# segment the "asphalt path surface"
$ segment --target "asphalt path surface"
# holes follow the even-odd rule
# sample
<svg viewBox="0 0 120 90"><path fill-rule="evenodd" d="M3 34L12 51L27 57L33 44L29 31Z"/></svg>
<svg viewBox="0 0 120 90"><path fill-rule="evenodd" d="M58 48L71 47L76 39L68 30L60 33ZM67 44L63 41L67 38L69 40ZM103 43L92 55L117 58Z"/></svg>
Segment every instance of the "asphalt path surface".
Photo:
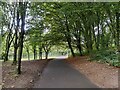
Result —
<svg viewBox="0 0 120 90"><path fill-rule="evenodd" d="M42 74L38 80L34 85L34 88L98 88L97 86L92 83L92 82L85 77L85 75L84 75L75 69L67 63L66 64L65 60L59 59L55 59L57 60L51 60L45 68Z"/></svg>

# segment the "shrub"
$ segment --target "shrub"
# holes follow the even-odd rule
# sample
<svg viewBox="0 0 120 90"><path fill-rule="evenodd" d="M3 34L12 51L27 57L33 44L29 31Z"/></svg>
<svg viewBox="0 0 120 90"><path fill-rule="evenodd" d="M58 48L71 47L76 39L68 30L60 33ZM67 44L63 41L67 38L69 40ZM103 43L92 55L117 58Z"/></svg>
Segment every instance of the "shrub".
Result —
<svg viewBox="0 0 120 90"><path fill-rule="evenodd" d="M119 61L120 57L120 53L114 50L101 50L97 51L93 51L90 56L90 60L93 60L105 63L108 63L110 65L120 67L120 59Z"/></svg>

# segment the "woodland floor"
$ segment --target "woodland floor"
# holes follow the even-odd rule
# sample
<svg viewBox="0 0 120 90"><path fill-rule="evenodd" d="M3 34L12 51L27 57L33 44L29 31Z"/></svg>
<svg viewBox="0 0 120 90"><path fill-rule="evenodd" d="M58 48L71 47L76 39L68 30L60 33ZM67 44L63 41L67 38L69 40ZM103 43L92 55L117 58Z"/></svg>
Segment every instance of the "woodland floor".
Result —
<svg viewBox="0 0 120 90"><path fill-rule="evenodd" d="M86 60L90 57L84 56L81 57L69 58L65 61L68 63L74 68L83 74L93 83L102 88L118 88L118 75L118 70L120 70L120 68L111 66L93 61L93 62ZM35 60L33 61L22 61L22 74L18 76L15 72L16 68L16 66L11 66L11 62L6 62L2 64L2 84L3 88L31 88L33 85L36 80L37 82L38 76L40 76L43 69L46 65L47 64L47 60Z"/></svg>
<svg viewBox="0 0 120 90"><path fill-rule="evenodd" d="M98 89L100 88L94 84L84 75L77 70L73 68L70 64L66 63L65 59L53 59L55 60L51 60L48 64L39 78L38 81L36 81L33 88L97 88L94 90L100 90L102 89Z"/></svg>
<svg viewBox="0 0 120 90"><path fill-rule="evenodd" d="M118 88L119 84L118 82L118 78L119 78L119 81L120 79L120 78L118 74L118 72L120 69L120 68L107 65L108 64L104 64L93 61L92 62L87 60L90 58L86 56L81 56L83 57L68 58L66 61L70 64L76 69L87 77L88 77L89 80L101 88Z"/></svg>
<svg viewBox="0 0 120 90"><path fill-rule="evenodd" d="M32 86L34 82L37 78L39 76L40 76L43 69L47 63L47 60L34 60L30 61L22 61L22 73L21 75L17 75L16 72L16 66L12 66L10 61L8 62L3 63L2 66L2 84L3 88L28 88L32 87Z"/></svg>

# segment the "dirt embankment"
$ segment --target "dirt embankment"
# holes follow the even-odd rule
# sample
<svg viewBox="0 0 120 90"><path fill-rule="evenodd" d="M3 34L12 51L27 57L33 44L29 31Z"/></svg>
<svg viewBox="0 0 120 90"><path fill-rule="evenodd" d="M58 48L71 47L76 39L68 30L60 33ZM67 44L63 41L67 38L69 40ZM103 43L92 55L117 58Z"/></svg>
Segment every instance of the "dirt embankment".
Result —
<svg viewBox="0 0 120 90"><path fill-rule="evenodd" d="M93 61L88 61L88 58L90 57L84 56L80 57L70 58L69 57L66 61L70 64L76 69L88 77L89 80L101 88L118 88L118 75L119 77L118 73L118 70L120 70L120 68L115 67L107 65L108 64L104 64Z"/></svg>
<svg viewBox="0 0 120 90"><path fill-rule="evenodd" d="M33 61L22 61L22 73L21 75L17 75L16 72L16 66L12 66L11 63L12 62L7 62L3 63L2 68L2 84L3 88L30 88L32 87L35 80L38 80L36 79L40 76L43 69L46 65L48 62L47 60L35 60Z"/></svg>

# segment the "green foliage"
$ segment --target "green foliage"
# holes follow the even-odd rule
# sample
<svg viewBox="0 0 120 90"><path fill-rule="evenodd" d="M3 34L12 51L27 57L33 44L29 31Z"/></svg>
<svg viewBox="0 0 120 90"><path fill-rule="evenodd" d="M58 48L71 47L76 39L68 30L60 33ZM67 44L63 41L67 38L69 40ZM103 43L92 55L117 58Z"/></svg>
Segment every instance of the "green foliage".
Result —
<svg viewBox="0 0 120 90"><path fill-rule="evenodd" d="M110 65L114 66L118 66L119 68L120 65L119 54L120 53L114 50L110 50L112 49L108 50L104 50L96 51L92 52L90 60L93 60L104 63L108 63Z"/></svg>
<svg viewBox="0 0 120 90"><path fill-rule="evenodd" d="M78 3L74 2L70 3L66 2L47 2L49 3L44 2L34 3L36 2L32 2L28 5L25 23L28 27L25 31L24 46L23 54L27 51L34 52L34 50L37 52L42 52L44 48L44 51L51 51L51 49L54 53L53 47L58 48L56 47L62 45L66 48L67 46L67 50L69 49L74 52L76 56L83 55L87 55L96 49L101 51L96 51L91 55L93 59L103 62L112 64L114 66L119 66L118 57L119 55L113 50L101 50L100 49L106 48L108 49L112 47L116 49L120 44L117 42L120 42L119 37L119 31L117 27L116 28L117 24L119 28L119 22L117 22L116 17L116 13L119 13L120 6L118 2L113 3L95 2L97 3L85 2L80 2ZM0 33L5 33L5 37L4 42L6 42L5 40L7 37L10 30L9 27L8 30L4 30L5 28L12 26L12 18L13 18L15 13L15 23L16 21L16 12L19 5L17 7L13 4L13 5L2 3L0 5L0 16L0 29L3 31ZM11 34L14 35L14 33L12 30ZM12 11L15 9L15 12ZM14 28L16 26L14 25L13 25ZM18 30L18 34L19 36L19 32ZM6 49L5 45L3 45ZM14 49L10 47L12 50ZM40 49L41 51L38 50ZM3 40L2 43L3 44Z"/></svg>

